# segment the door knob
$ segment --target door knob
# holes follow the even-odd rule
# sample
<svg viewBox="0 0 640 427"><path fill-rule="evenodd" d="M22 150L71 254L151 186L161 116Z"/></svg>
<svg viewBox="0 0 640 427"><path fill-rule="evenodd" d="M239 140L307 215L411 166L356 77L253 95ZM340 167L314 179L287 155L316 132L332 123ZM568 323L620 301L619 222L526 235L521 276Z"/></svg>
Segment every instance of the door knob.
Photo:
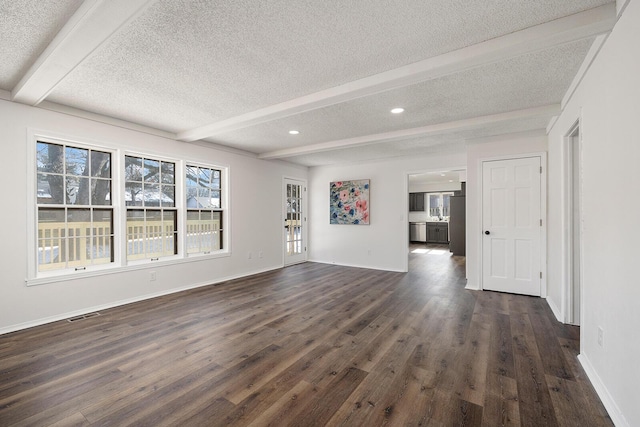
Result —
<svg viewBox="0 0 640 427"><path fill-rule="evenodd" d="M483 233L486 235L490 235L490 231L488 230L487 230Z"/></svg>

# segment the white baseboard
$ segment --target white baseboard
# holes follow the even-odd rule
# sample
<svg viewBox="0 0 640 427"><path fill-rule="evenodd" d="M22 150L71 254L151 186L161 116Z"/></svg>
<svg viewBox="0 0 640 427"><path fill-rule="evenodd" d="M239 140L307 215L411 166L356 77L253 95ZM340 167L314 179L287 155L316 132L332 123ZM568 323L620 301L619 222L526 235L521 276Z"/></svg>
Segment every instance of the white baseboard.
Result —
<svg viewBox="0 0 640 427"><path fill-rule="evenodd" d="M547 303L551 309L557 320L562 323L566 323L563 317L562 312L558 309L553 300L547 297L546 300Z"/></svg>
<svg viewBox="0 0 640 427"><path fill-rule="evenodd" d="M50 323L89 313L105 310L115 307L137 302L196 288L213 285L227 281L250 276L275 270L282 268L282 266L275 266L241 274L230 276L209 281L191 284L171 289L108 303L106 304L85 308L71 312L63 313L22 323L0 328L0 335Z"/></svg>
<svg viewBox="0 0 640 427"><path fill-rule="evenodd" d="M589 360L582 352L578 357L581 364L598 395L614 424L618 427L631 427L621 412L610 394Z"/></svg>
<svg viewBox="0 0 640 427"><path fill-rule="evenodd" d="M345 263L339 263L320 260L309 259L308 262L311 262L323 264L340 266L345 267L358 268L374 270L395 272L406 273L406 271L400 269L396 269L382 268L366 265L361 265Z"/></svg>

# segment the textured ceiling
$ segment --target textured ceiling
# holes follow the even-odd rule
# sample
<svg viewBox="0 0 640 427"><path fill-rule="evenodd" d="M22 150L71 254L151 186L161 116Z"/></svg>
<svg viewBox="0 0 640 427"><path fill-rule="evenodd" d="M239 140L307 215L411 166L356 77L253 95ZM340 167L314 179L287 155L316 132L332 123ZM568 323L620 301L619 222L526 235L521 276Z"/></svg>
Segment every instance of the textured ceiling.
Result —
<svg viewBox="0 0 640 427"><path fill-rule="evenodd" d="M2 55L0 62L0 89L11 91L29 67L42 52L57 33L78 8L83 0L48 0L44 1L22 0L0 0L0 43Z"/></svg>
<svg viewBox="0 0 640 427"><path fill-rule="evenodd" d="M46 100L178 134L225 120L235 120L255 111L345 85L454 51L517 33L532 27L608 4L614 0L477 0L455 1L427 0L401 1L363 0L280 0L262 1L131 0L143 5L131 18L115 22L110 36L86 50L92 53L70 66L64 78L42 96ZM530 53L500 56L480 66L467 67L428 79L376 93L371 93L253 123L237 126L235 130L211 135L204 140L259 154L341 140L560 103L593 41L595 33L577 41L550 46ZM82 2L78 1L0 0L0 44L4 57L0 64L0 89L11 91ZM464 150L466 139L534 129L544 129L550 116L489 124L469 130L455 130L443 135L336 149L331 152L304 153L285 159L309 166L343 162L355 155L361 160L403 155L426 155ZM115 1L94 0L98 13L118 8ZM407 108L404 114L391 117L388 110L398 105ZM294 127L302 132L294 138L286 133ZM51 63L66 63L55 56Z"/></svg>
<svg viewBox="0 0 640 427"><path fill-rule="evenodd" d="M412 156L416 157L437 154L449 154L462 153L466 151L466 141L480 138L542 129L546 127L549 119L538 117L515 120L497 124L477 127L469 130L445 133L438 135L387 142L370 144L363 146L338 149L310 154L305 154L290 157L286 160L309 166L336 165L354 163L373 160Z"/></svg>
<svg viewBox="0 0 640 427"><path fill-rule="evenodd" d="M520 57L413 85L273 121L220 135L211 141L230 144L245 150L260 153L272 150L423 126L551 104L561 99L579 68L593 40L588 39ZM405 113L397 115L390 114L390 109L397 106L405 107ZM293 137L287 133L293 128L301 132Z"/></svg>

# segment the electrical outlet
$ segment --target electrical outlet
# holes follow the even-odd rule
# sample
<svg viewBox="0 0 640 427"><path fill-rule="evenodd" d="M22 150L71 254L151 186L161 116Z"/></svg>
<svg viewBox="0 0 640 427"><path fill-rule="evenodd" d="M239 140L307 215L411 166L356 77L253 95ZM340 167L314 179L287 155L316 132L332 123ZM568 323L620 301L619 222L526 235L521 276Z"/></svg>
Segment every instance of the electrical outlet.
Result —
<svg viewBox="0 0 640 427"><path fill-rule="evenodd" d="M252 253L250 252L248 252L247 257L248 259L252 259Z"/></svg>
<svg viewBox="0 0 640 427"><path fill-rule="evenodd" d="M156 273L155 271L151 271L150 274L150 281L155 281L157 277Z"/></svg>
<svg viewBox="0 0 640 427"><path fill-rule="evenodd" d="M603 347L604 337L604 332L602 328L600 327L598 327L598 336L597 341L599 346L602 347Z"/></svg>
<svg viewBox="0 0 640 427"><path fill-rule="evenodd" d="M263 258L263 253L264 252L260 251L258 253L259 258Z"/></svg>
<svg viewBox="0 0 640 427"><path fill-rule="evenodd" d="M367 255L370 256L371 256L371 249L367 249Z"/></svg>

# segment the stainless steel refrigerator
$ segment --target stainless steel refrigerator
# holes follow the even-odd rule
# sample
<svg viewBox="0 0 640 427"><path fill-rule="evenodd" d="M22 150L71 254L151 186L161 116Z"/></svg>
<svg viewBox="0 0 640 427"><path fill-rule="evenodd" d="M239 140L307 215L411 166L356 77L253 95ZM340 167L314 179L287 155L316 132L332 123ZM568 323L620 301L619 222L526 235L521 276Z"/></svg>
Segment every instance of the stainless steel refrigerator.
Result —
<svg viewBox="0 0 640 427"><path fill-rule="evenodd" d="M462 195L450 197L450 209L449 232L449 248L453 255L465 256L466 250L465 242L466 228L465 201L466 197Z"/></svg>

